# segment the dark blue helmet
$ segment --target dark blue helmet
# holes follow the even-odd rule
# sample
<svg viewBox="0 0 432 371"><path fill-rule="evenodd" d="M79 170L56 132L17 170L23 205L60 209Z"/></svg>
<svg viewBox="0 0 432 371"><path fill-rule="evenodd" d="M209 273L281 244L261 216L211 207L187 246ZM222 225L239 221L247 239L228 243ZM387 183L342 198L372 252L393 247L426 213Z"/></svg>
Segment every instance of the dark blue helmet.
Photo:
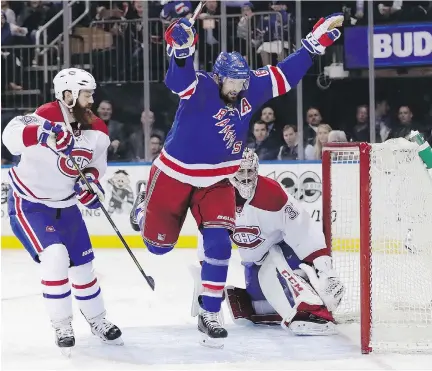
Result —
<svg viewBox="0 0 432 371"><path fill-rule="evenodd" d="M222 83L225 78L238 79L242 79L246 80L246 83L244 89L247 89L249 81L250 75L249 77L250 69L246 60L240 53L236 52L221 52L217 58L214 64L213 69L213 73L217 75Z"/></svg>

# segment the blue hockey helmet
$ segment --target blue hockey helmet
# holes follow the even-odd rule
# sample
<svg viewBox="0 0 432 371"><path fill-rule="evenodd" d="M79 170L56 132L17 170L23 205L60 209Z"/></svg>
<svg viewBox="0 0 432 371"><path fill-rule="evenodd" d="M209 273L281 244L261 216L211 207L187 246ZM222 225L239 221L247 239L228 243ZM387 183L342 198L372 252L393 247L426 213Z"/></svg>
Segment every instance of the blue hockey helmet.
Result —
<svg viewBox="0 0 432 371"><path fill-rule="evenodd" d="M241 90L246 90L249 85L250 73L250 69L246 60L240 53L236 52L221 52L217 58L214 64L213 69L213 73L217 75L221 83L223 83L225 79L244 80L243 89Z"/></svg>

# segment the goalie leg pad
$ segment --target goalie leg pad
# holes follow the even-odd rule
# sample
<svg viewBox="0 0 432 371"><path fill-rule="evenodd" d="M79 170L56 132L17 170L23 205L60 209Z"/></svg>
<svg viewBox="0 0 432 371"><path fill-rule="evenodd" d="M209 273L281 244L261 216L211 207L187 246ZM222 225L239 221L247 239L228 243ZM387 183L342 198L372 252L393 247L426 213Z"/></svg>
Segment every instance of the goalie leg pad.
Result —
<svg viewBox="0 0 432 371"><path fill-rule="evenodd" d="M230 314L232 319L234 323L244 323L244 320L251 321L251 316L255 314L252 306L252 302L249 295L245 289L239 288L232 286L227 286L225 289L225 296L227 299L227 303Z"/></svg>
<svg viewBox="0 0 432 371"><path fill-rule="evenodd" d="M265 325L280 325L282 318L271 309L271 313L256 314L250 297L245 289L232 286L227 286L225 289L227 299L227 303L230 313L232 319L235 324L250 324L252 321L254 324Z"/></svg>
<svg viewBox="0 0 432 371"><path fill-rule="evenodd" d="M280 282L275 265L272 260L267 257L259 269L258 276L260 286L265 298L269 303L284 320L290 321L296 313L296 309L293 308L286 295L283 287Z"/></svg>
<svg viewBox="0 0 432 371"><path fill-rule="evenodd" d="M282 327L287 328L292 331L295 335L304 336L326 336L333 335L337 334L336 326L335 323L313 313L303 312L298 312L289 324L285 323L282 324Z"/></svg>
<svg viewBox="0 0 432 371"><path fill-rule="evenodd" d="M261 288L260 281L259 283L258 273L261 267L261 266L257 265L253 263L244 263L245 268L244 269L245 280L246 286L246 290L249 296L252 301L257 301L266 300L265 296Z"/></svg>

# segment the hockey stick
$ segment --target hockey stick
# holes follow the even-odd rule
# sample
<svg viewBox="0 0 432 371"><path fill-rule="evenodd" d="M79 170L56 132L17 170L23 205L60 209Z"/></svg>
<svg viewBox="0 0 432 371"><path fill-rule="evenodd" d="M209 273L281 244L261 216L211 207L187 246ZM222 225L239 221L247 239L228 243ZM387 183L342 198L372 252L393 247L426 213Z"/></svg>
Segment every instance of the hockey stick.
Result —
<svg viewBox="0 0 432 371"><path fill-rule="evenodd" d="M192 16L189 21L190 21L191 25L195 25L194 24L199 15L202 11L203 10L206 3L206 1L201 1L197 6Z"/></svg>
<svg viewBox="0 0 432 371"><path fill-rule="evenodd" d="M119 238L133 260L139 270L153 291L154 291L155 287L155 283L154 278L146 274L133 253L125 240L118 229L108 212L101 202L100 208L103 212ZM93 194L92 188L89 182L82 171L79 167L72 155L67 156L73 164L76 169L88 188Z"/></svg>
<svg viewBox="0 0 432 371"><path fill-rule="evenodd" d="M155 282L153 278L145 273L132 251L118 229L108 212L105 208L102 203L100 207L119 238L126 249L139 270L153 291L154 291L155 287ZM67 156L60 154L70 160L88 188L90 192L94 193L90 184L82 171L71 154ZM68 118L67 114L60 103L60 108L67 127L73 135L73 131Z"/></svg>

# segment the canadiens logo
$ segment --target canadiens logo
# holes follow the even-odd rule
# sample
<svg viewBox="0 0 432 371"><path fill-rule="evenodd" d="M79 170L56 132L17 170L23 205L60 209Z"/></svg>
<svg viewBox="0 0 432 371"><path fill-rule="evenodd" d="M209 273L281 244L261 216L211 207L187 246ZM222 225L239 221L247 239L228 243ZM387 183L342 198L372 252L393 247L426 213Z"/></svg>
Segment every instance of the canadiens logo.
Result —
<svg viewBox="0 0 432 371"><path fill-rule="evenodd" d="M82 148L75 148L71 153L81 170L82 169L86 168L91 161L93 157L93 151L88 149ZM72 162L69 158L66 158L59 156L57 163L59 169L62 174L68 177L74 178L79 176L79 172L75 168Z"/></svg>
<svg viewBox="0 0 432 371"><path fill-rule="evenodd" d="M239 226L241 227L236 227L235 231L231 237L232 240L238 247L243 248L254 249L261 245L265 240L261 236L260 238L261 232L260 227L256 226L249 227Z"/></svg>

